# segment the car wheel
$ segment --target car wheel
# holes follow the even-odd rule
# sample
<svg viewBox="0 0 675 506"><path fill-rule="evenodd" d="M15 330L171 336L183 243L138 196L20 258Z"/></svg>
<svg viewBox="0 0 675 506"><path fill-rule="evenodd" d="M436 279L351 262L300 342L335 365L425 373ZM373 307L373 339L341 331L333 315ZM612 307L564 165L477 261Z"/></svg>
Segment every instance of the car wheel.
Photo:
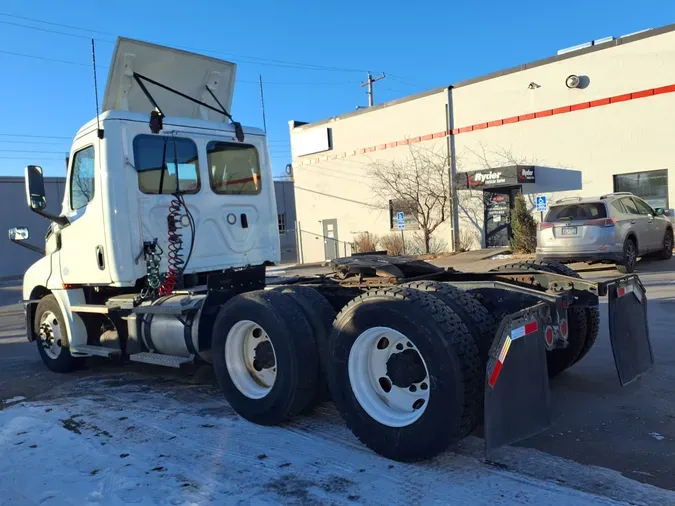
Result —
<svg viewBox="0 0 675 506"><path fill-rule="evenodd" d="M617 264L617 270L621 273L633 273L637 259L637 247L635 242L632 238L628 238L624 243L623 258L621 263Z"/></svg>
<svg viewBox="0 0 675 506"><path fill-rule="evenodd" d="M671 229L667 229L663 241L663 249L658 257L662 260L667 260L671 258L673 253L673 232Z"/></svg>

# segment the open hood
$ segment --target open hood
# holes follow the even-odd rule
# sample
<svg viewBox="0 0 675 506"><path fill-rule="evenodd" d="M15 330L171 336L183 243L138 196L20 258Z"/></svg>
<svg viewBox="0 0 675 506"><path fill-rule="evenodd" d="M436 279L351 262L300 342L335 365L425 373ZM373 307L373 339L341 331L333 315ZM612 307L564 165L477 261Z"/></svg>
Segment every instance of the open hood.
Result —
<svg viewBox="0 0 675 506"><path fill-rule="evenodd" d="M134 73L138 74L207 104L219 108L207 88L211 90L222 106L229 112L231 108L235 80L236 64L180 50L120 37L117 41L110 68L104 97L103 110L117 110L150 113L154 108L134 77ZM223 121L227 119L224 115L195 103L149 82L143 81L145 86L154 99L164 115L218 121Z"/></svg>

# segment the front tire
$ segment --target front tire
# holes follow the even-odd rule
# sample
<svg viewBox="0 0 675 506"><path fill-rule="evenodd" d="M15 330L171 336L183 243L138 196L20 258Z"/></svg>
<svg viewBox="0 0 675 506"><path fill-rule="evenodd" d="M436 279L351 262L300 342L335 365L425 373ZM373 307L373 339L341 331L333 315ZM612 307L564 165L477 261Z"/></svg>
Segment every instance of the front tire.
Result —
<svg viewBox="0 0 675 506"><path fill-rule="evenodd" d="M50 294L41 299L37 306L34 323L34 332L37 337L36 341L40 355L44 363L51 371L59 373L67 373L78 369L83 363L85 359L73 357L70 353L67 327L60 307L55 297Z"/></svg>
<svg viewBox="0 0 675 506"><path fill-rule="evenodd" d="M229 300L220 310L214 324L212 342L214 374L227 400L235 411L244 418L257 424L270 425L278 424L301 412L315 396L319 377L317 348L311 328L301 309L289 296L274 290L261 290L238 295Z"/></svg>
<svg viewBox="0 0 675 506"><path fill-rule="evenodd" d="M428 459L442 452L452 443L468 435L478 425L483 399L483 380L481 359L477 348L466 327L452 309L435 297L410 288L373 289L351 301L338 315L331 338L330 386L335 404L351 430L364 444L379 454L391 459L409 462Z"/></svg>

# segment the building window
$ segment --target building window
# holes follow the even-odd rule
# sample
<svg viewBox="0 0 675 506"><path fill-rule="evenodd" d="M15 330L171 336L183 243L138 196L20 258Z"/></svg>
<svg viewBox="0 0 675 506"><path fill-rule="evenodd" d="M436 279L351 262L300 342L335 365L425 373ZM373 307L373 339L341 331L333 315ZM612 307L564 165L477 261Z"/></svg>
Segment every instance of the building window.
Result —
<svg viewBox="0 0 675 506"><path fill-rule="evenodd" d="M283 214L278 214L278 229L280 234L284 234L287 230L286 225L286 217L285 213L281 213Z"/></svg>
<svg viewBox="0 0 675 506"><path fill-rule="evenodd" d="M90 146L75 153L72 166L70 186L70 204L72 210L77 210L83 208L94 198L95 190L95 158L94 147Z"/></svg>
<svg viewBox="0 0 675 506"><path fill-rule="evenodd" d="M639 197L649 204L653 208L660 208L669 209L668 196L668 170L655 170L625 174L614 175L614 192L629 192Z"/></svg>
<svg viewBox="0 0 675 506"><path fill-rule="evenodd" d="M191 194L198 193L200 185L198 153L196 145L191 139L168 136L144 135L135 136L133 143L135 168L138 174L139 189L146 194L174 194L178 192Z"/></svg>
<svg viewBox="0 0 675 506"><path fill-rule="evenodd" d="M207 144L207 155L211 187L214 192L219 194L240 195L255 195L261 192L261 174L257 149L251 145L212 141Z"/></svg>

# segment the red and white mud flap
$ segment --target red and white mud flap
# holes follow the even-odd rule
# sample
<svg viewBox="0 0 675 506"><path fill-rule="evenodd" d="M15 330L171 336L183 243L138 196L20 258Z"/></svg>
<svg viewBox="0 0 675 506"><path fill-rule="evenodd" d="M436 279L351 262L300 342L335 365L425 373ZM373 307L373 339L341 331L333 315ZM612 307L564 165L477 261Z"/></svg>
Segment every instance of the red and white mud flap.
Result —
<svg viewBox="0 0 675 506"><path fill-rule="evenodd" d="M647 311L647 300L644 288L637 275L630 275L608 283L607 290L609 305L608 315L609 319L610 339L616 367L620 383L624 387L650 370L654 363L654 358L649 333Z"/></svg>
<svg viewBox="0 0 675 506"><path fill-rule="evenodd" d="M484 434L486 445L486 458L490 458L491 452L495 449L529 437L549 428L551 423L549 382L547 369L544 333L550 309L546 303L540 303L503 318L489 355L486 374L484 417Z"/></svg>

